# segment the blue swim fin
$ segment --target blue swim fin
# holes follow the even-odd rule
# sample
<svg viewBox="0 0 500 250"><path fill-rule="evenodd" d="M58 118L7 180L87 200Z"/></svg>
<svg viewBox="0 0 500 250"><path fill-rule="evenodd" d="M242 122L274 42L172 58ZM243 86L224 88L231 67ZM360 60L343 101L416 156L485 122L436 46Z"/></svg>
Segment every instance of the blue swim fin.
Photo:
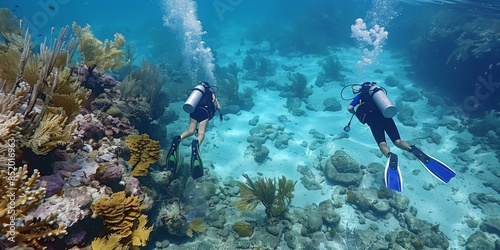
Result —
<svg viewBox="0 0 500 250"><path fill-rule="evenodd" d="M399 169L398 161L398 157L397 155L393 153L389 153L389 155L385 168L384 174L385 184L387 188L400 192L404 191L403 190L403 179L401 173Z"/></svg>
<svg viewBox="0 0 500 250"><path fill-rule="evenodd" d="M409 150L432 175L444 183L448 183L451 179L456 176L456 174L453 169L452 169L442 162L430 156L423 152L415 146L411 146Z"/></svg>
<svg viewBox="0 0 500 250"><path fill-rule="evenodd" d="M198 139L197 141L196 139L192 141L192 145L191 164L191 170L192 178L195 179L202 177L204 174L203 170L203 166L200 154L199 155L199 150Z"/></svg>

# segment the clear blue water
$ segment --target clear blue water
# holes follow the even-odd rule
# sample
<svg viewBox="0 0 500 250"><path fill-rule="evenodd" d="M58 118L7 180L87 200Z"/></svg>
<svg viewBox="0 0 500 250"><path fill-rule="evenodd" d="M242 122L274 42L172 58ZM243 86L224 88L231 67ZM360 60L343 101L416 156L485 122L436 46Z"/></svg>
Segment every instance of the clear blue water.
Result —
<svg viewBox="0 0 500 250"><path fill-rule="evenodd" d="M127 44L133 44L138 54L133 64L139 66L144 59L162 67L170 67L183 71L193 79L216 79L215 68L226 66L228 62L228 53L235 53L235 48L248 46L248 50L240 52L252 54L249 44L266 44L263 54L295 59L326 56L329 50L338 51L354 48L366 48L371 51L377 50L377 44L360 44L352 36L351 27L357 18L362 18L369 29L375 25L383 26L388 35L379 54L371 55L376 59L385 55L383 50L390 51L392 56L405 63L405 77L421 89L432 91L442 97L447 106L460 111L462 123L471 122L472 118L483 119L489 111L491 124L500 119L494 110L499 110L500 44L500 0L469 1L379 0L334 1L330 0L285 0L277 1L223 0L197 1L195 5L182 5L191 1L175 0L154 0L134 1L112 0L104 1L90 0L86 1L66 0L36 1L29 3L19 0L0 0L0 7L8 8L18 17L33 36L36 43L41 43L47 37L51 37L51 29L57 30L76 21L81 26L89 24L94 35L100 40L113 39L113 33L124 34ZM484 143L482 149L500 153L498 138L490 135L474 145ZM428 113L429 117L441 119L451 112L439 106ZM168 19L174 5L182 7ZM393 65L381 65L380 68L390 71ZM453 241L458 241L456 235L447 235ZM161 233L157 233L155 240L162 240ZM115 72L120 81L124 77ZM189 87L193 83L184 83Z"/></svg>

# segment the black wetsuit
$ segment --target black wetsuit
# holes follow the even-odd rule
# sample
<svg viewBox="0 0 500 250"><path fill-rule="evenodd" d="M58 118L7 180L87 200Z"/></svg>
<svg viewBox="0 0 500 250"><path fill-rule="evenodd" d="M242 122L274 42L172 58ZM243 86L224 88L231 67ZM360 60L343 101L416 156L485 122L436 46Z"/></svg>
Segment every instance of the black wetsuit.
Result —
<svg viewBox="0 0 500 250"><path fill-rule="evenodd" d="M205 92L202 97L194 111L189 116L198 122L201 122L207 119L211 119L214 117L216 109L212 99L213 95L213 90L209 87L204 86L205 90Z"/></svg>
<svg viewBox="0 0 500 250"><path fill-rule="evenodd" d="M359 120L364 124L368 124L371 130L373 136L378 145L382 142L386 142L385 132L393 142L401 138L399 132L393 119L384 117L368 93L359 93L353 100L350 105L355 106L360 105L356 110L356 115Z"/></svg>

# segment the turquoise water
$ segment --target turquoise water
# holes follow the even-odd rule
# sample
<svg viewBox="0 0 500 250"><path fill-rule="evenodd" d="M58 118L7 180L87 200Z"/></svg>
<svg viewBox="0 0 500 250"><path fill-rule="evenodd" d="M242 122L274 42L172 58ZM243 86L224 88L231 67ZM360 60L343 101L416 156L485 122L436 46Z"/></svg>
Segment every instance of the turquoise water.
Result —
<svg viewBox="0 0 500 250"><path fill-rule="evenodd" d="M102 113L115 114L99 105L118 107L123 123L137 129L130 134L147 133L165 151L159 162L152 165L147 176L134 178L130 176L129 152L122 152L128 130L123 127L112 127L120 132L92 137L89 130L81 133L82 142L66 161L82 165L72 176L64 176L64 190L73 187L84 188L94 204L106 189L115 193L122 190L139 197L147 209L142 212L154 228L144 249L495 249L499 241L499 197L500 122L498 88L500 84L500 5L498 1L404 1L388 0L326 1L171 0L145 1L84 1L60 0L24 2L2 0L0 6L8 9L23 22L23 32L32 34L34 53L45 40L49 45L60 29L75 22L82 27L89 23L93 35L101 41L114 39L114 33L121 33L125 39L124 49L135 51L123 68L101 72L118 80L118 86L101 89L85 86L98 94L89 97L89 104L83 104L79 114L95 115L94 123L108 121ZM391 151L399 155L405 190L400 193L385 188L383 175L386 159L379 151L368 127L353 119L350 133L342 132L352 116L346 111L353 93L349 87L340 95L344 87L372 80L387 90L387 94L399 111L394 118L402 138L449 165L458 174L448 184L441 183L423 169L413 156L388 142ZM200 80L212 83L221 104L223 117L220 122L218 115L210 122L200 152L204 161L205 176L195 181L188 179L192 136L182 141L179 149L183 164L177 175L165 170L165 157L172 139L188 128L189 117L181 107L189 92ZM271 216L261 203L249 213L241 213L234 204L242 192L237 182L246 183L242 173L255 180L261 177L296 181L293 199L279 216ZM79 208L85 215L72 221L67 236L47 245L55 249L72 248L68 239L80 235L78 246L89 246L95 238L108 235L102 220L90 218L91 210L88 205ZM124 99L121 83L146 61L151 64L159 79L157 87L153 78L140 77L139 94ZM80 181L96 174L98 165L112 163L124 170L118 183ZM38 159L23 151L22 162L34 163L41 159L49 166L54 166L55 151ZM200 217L207 227L187 237L188 225ZM77 52L68 67L79 68L85 61L85 54ZM246 223L254 231L248 236L234 228L240 222ZM47 176L57 175L59 170L55 168L41 173ZM355 171L342 176L342 169L354 166ZM251 203L258 199L252 198L244 202ZM143 99L152 101L145 106Z"/></svg>

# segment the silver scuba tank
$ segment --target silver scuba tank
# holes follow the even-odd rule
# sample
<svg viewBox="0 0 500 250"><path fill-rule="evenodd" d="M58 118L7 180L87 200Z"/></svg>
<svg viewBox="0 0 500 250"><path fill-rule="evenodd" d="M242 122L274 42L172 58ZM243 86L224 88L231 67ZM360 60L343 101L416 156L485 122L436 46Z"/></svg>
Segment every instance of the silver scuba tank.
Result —
<svg viewBox="0 0 500 250"><path fill-rule="evenodd" d="M193 90L190 95L185 102L183 106L184 111L188 113L192 113L194 111L202 97L205 92L205 88L203 85L199 84L193 88Z"/></svg>
<svg viewBox="0 0 500 250"><path fill-rule="evenodd" d="M372 86L369 91L370 96L372 96L372 99L383 115L384 117L389 118L390 118L394 117L397 113L397 108L387 96L385 92L384 92L382 88L376 86Z"/></svg>

